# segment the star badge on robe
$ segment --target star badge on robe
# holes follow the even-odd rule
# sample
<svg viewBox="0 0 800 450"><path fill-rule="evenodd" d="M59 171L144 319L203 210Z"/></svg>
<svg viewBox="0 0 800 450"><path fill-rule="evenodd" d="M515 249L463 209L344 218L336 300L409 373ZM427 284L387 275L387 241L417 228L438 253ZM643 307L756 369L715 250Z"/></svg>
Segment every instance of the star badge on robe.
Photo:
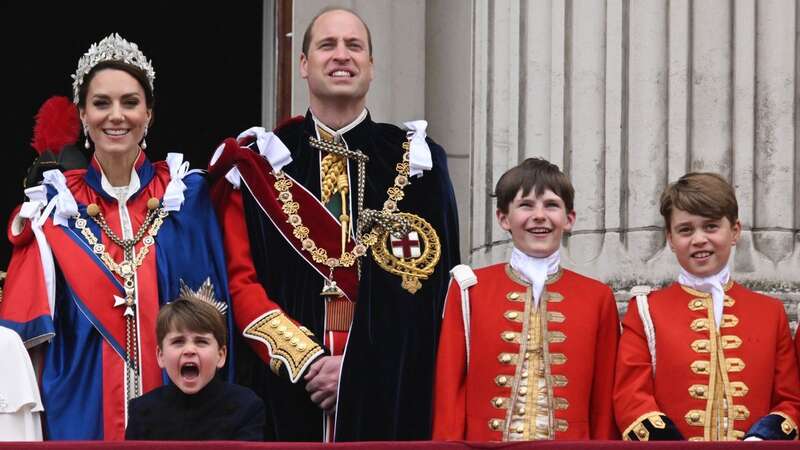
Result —
<svg viewBox="0 0 800 450"><path fill-rule="evenodd" d="M122 316L134 316L133 305L135 305L135 300L131 297L125 298L115 295L114 296L114 307L119 307L125 305L125 310Z"/></svg>
<svg viewBox="0 0 800 450"><path fill-rule="evenodd" d="M378 239L378 245L372 245L372 255L377 264L385 270L402 278L401 287L413 295L422 287L421 280L426 280L433 272L441 254L441 245L437 233L429 223L419 216L404 212L395 213L405 220L409 225L411 229L406 235L394 236L389 229L381 229Z"/></svg>

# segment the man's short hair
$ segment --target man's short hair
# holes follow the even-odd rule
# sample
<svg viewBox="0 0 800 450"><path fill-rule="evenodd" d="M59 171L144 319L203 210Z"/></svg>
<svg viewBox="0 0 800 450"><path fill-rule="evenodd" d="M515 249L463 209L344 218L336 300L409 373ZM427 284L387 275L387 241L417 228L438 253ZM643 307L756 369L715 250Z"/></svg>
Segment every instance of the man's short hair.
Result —
<svg viewBox="0 0 800 450"><path fill-rule="evenodd" d="M358 18L365 28L367 33L369 56L372 57L372 52L373 48L370 29L361 16L353 10L348 8L331 6L324 8L313 17L306 29L303 36L302 47L302 53L308 57L308 52L311 42L312 37L311 34L313 26L320 16L326 13L334 11L343 11L351 14Z"/></svg>
<svg viewBox="0 0 800 450"><path fill-rule="evenodd" d="M225 322L221 313L211 305L201 300L180 297L161 308L157 317L156 328L158 347L162 346L163 340L170 331L189 331L197 333L212 333L220 347L227 345L227 335Z"/></svg>
<svg viewBox="0 0 800 450"><path fill-rule="evenodd" d="M676 181L669 184L662 194L660 200L660 213L664 219L667 231L671 226L671 217L674 209L679 209L692 214L713 219L719 219L726 216L732 225L738 220L738 203L732 186L721 176L715 173L702 172L692 172L686 174Z"/></svg>
<svg viewBox="0 0 800 450"><path fill-rule="evenodd" d="M568 178L557 166L542 158L527 158L521 163L503 174L496 184L494 195L497 199L497 208L504 213L508 213L509 206L520 191L523 197L528 195L533 189L536 196L540 196L549 189L563 200L567 213L572 212L574 207L574 188Z"/></svg>

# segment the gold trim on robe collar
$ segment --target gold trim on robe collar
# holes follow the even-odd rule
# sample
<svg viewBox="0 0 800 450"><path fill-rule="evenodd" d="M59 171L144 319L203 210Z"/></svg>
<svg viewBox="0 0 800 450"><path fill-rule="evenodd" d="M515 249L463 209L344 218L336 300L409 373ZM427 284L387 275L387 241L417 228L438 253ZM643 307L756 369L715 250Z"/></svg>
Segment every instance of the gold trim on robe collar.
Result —
<svg viewBox="0 0 800 450"><path fill-rule="evenodd" d="M711 297L711 293L707 293L702 291L696 290L688 286L678 283L681 288L685 291L694 296L699 297ZM723 292L727 293L733 286L734 282L732 278L730 278L727 283L723 284Z"/></svg>
<svg viewBox="0 0 800 450"><path fill-rule="evenodd" d="M508 263L505 266L505 270L507 275L510 279L516 283L525 287L531 286L531 283L526 280ZM552 274L548 275L546 280L545 285L549 285L554 283L558 281L563 275L563 269L560 265L558 271Z"/></svg>

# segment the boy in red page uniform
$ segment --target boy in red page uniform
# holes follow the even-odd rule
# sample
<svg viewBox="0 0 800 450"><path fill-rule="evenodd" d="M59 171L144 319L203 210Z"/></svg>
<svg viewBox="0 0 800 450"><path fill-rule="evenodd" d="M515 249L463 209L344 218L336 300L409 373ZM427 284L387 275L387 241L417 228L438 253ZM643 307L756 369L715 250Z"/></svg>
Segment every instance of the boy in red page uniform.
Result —
<svg viewBox="0 0 800 450"><path fill-rule="evenodd" d="M783 305L780 301L748 290L731 279L728 263L730 253L741 233L737 202L732 187L719 175L708 173L689 173L667 187L661 197L660 211L665 220L667 240L681 267L677 282L648 296L644 291L631 301L624 321L617 362L614 402L617 422L625 440L677 440L797 439L797 417L800 412L800 379L795 351Z"/></svg>
<svg viewBox="0 0 800 450"><path fill-rule="evenodd" d="M563 233L572 229L576 216L573 206L574 189L566 176L554 165L542 159L530 158L504 174L496 185L497 217L500 227L510 232L514 248L509 261L474 271L463 265L455 267L446 303L438 354L434 396L434 440L512 441L544 439L618 439L612 412L612 392L614 364L619 332L617 311L612 291L602 283L561 268L559 250Z"/></svg>

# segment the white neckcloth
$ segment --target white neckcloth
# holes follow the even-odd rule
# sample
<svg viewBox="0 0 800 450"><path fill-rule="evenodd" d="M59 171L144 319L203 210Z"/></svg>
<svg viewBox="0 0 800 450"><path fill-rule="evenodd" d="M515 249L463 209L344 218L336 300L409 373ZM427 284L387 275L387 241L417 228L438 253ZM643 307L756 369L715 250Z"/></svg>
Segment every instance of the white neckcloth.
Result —
<svg viewBox="0 0 800 450"><path fill-rule="evenodd" d="M559 270L560 262L560 254L558 250L547 257L541 258L530 256L514 247L511 254L510 263L511 267L522 275L532 286L533 299L535 307L538 307L543 290L548 276L554 274Z"/></svg>
<svg viewBox="0 0 800 450"><path fill-rule="evenodd" d="M714 316L717 328L719 328L722 318L724 302L724 290L723 286L728 283L730 276L730 271L727 265L721 271L714 275L706 277L698 277L681 268L679 273L678 282L683 285L699 291L712 294L713 308Z"/></svg>

